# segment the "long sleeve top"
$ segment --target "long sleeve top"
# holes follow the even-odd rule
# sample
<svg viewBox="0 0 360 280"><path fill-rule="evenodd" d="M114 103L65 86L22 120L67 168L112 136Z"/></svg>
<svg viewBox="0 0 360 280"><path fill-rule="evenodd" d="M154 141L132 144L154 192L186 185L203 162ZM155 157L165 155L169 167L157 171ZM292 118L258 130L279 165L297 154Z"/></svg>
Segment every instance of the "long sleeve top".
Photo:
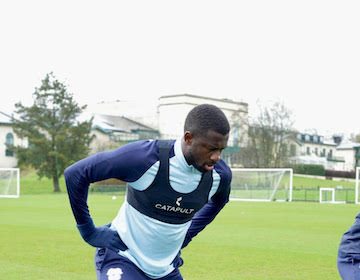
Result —
<svg viewBox="0 0 360 280"><path fill-rule="evenodd" d="M171 190L167 195L171 205L162 205L156 200L164 195L161 188L146 200L149 204L154 206L161 216L161 211L170 218L165 220L153 215L147 215L146 211L140 211L130 203L127 197L112 222L111 227L116 230L128 249L118 253L130 260L150 277L156 279L169 274L174 268L173 261L180 249L186 246L191 240L195 236L210 223L229 200L231 177L231 169L221 160L216 163L211 174L211 185L206 193L197 192L203 177L203 173L187 163L181 148L181 140L171 142L168 164L169 166L168 179ZM112 151L102 152L91 156L72 165L65 170L65 178L72 211L78 224L84 224L92 220L91 219L87 203L88 189L90 183L111 178L116 178L126 182L128 190L132 188L141 197L142 193L146 193L158 176L160 164L158 141L146 140L131 143ZM186 195L190 197L192 193L205 197L206 203L201 209L193 212L182 205L182 200ZM191 220L183 222L171 221L171 212L186 213L193 214ZM127 196L131 192L127 191Z"/></svg>

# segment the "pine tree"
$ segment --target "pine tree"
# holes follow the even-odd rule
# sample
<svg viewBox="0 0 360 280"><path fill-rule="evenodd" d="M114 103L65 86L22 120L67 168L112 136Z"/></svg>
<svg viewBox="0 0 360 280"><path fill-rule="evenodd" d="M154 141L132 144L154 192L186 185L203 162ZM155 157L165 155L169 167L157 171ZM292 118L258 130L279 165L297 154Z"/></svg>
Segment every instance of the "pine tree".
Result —
<svg viewBox="0 0 360 280"><path fill-rule="evenodd" d="M60 192L59 178L62 176L65 168L72 163L88 155L89 151L89 145L92 139L91 132L92 120L80 122L77 118L87 106L80 106L76 103L64 84L58 81L51 72L42 80L40 88L35 88L33 95L34 102L32 106L28 107L24 106L21 102L15 104L15 117L13 118L14 130L17 135L22 138L27 139L28 143L28 147L18 146L13 147L18 160L19 166L30 166L35 168L40 178L45 177L53 180L53 192Z"/></svg>

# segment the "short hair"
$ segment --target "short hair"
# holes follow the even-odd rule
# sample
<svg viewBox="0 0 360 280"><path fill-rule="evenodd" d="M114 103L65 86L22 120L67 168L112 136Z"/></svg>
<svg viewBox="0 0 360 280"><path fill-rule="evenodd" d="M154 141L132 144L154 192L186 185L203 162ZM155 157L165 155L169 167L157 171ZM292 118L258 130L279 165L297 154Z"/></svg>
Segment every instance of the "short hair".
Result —
<svg viewBox="0 0 360 280"><path fill-rule="evenodd" d="M223 135L227 135L230 130L230 126L228 120L222 110L216 106L209 104L202 104L193 108L188 114L185 120L184 128L184 132L189 131L194 135L202 134L206 134L210 130L214 131Z"/></svg>

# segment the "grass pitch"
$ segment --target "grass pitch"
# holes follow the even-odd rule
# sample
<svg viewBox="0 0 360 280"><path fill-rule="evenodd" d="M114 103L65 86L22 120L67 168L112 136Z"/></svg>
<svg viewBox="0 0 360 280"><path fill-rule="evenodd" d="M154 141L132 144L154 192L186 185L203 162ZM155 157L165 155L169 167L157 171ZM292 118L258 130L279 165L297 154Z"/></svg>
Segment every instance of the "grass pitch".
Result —
<svg viewBox="0 0 360 280"><path fill-rule="evenodd" d="M184 266L180 269L186 280L222 279L226 280L285 279L339 279L336 268L336 254L341 235L351 224L360 207L347 204L340 205L296 202L285 203L230 202L214 221L183 250ZM70 280L95 279L93 260L94 249L83 242L77 231L66 194L23 195L18 199L0 199L0 278L9 280L16 279L49 279ZM112 195L89 194L89 203L91 212L97 225L109 223L116 214L122 202L122 197L112 200Z"/></svg>

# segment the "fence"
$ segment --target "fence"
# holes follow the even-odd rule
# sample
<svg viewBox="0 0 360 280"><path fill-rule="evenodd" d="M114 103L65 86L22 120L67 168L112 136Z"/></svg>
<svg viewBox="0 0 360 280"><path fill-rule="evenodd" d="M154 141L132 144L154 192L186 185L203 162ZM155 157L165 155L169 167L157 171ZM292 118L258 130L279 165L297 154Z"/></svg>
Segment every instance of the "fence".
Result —
<svg viewBox="0 0 360 280"><path fill-rule="evenodd" d="M305 188L297 187L293 187L293 201L314 202L319 202L320 187L314 187L310 188L310 187ZM354 203L355 201L355 193L354 188L333 188L335 189L335 193L336 201L343 201L347 203ZM331 200L331 193L324 192L323 195L323 200Z"/></svg>

